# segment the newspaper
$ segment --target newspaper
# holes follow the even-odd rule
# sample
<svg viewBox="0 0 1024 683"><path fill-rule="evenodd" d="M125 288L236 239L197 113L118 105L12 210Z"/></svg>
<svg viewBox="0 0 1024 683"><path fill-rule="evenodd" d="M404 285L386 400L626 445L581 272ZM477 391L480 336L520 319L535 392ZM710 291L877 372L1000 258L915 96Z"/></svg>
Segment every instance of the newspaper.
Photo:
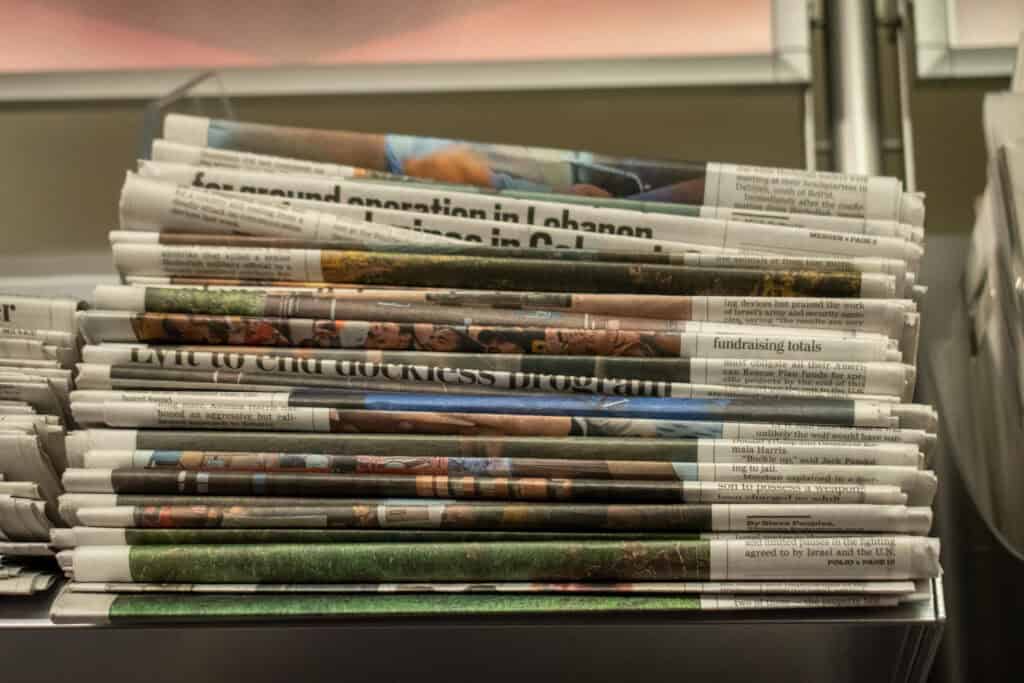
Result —
<svg viewBox="0 0 1024 683"><path fill-rule="evenodd" d="M634 380L651 395L673 395L674 383L789 389L851 395L905 396L913 385L914 368L899 363L695 358L683 359L582 356L543 356L498 354L356 351L340 351L337 358L311 356L306 349L285 349L280 353L239 353L228 347L180 349L138 345L126 346L100 344L83 349L84 362L78 365L77 386L82 389L105 389L120 371L143 373L157 370L228 371L247 375L276 377L300 384L349 377L379 377L396 381L408 381L437 374L443 383L461 383L535 391L551 388L585 392L599 379ZM589 382L554 380L556 376L592 378ZM626 383L618 394L633 390Z"/></svg>
<svg viewBox="0 0 1024 683"><path fill-rule="evenodd" d="M26 558L51 557L55 554L50 547L48 541L0 541L0 558L6 557ZM0 578L3 578L5 565L0 565ZM54 529L50 529L51 534Z"/></svg>
<svg viewBox="0 0 1024 683"><path fill-rule="evenodd" d="M176 401L172 398L164 401L77 401L71 407L76 421L81 425L141 429L190 429L341 433L351 431L351 424L374 423L381 425L375 431L387 431L381 427L404 417L389 411L383 416L361 408L354 409L355 415L324 407L275 405L267 403L228 403L218 398L219 405L212 403L213 399L200 403ZM418 419L404 420L408 425L403 427L403 431L418 431L417 422L429 424L458 418L445 416L439 419L433 411L415 411L424 413ZM501 393L469 395L469 399L501 398ZM445 398L455 398L461 394L445 394ZM668 400L703 400L699 399L663 399ZM443 426L429 431L443 431ZM486 417L478 421L486 423Z"/></svg>
<svg viewBox="0 0 1024 683"><path fill-rule="evenodd" d="M231 371L171 370L82 365L79 386L87 389L110 390L147 390L152 389L182 391L220 389L232 392L263 392L310 388L353 391L414 392L443 392L449 395L500 395L508 393L508 389L475 386L464 378L445 385L440 375L428 374L423 381L396 381L347 377L332 379L265 373L256 375ZM674 383L670 386L656 387L642 381L578 378L578 390L569 385L554 384L541 390L529 389L512 390L521 395L566 394L686 398L697 399L736 398L850 400L866 400L896 404L898 396L811 390L794 390L769 387L752 387Z"/></svg>
<svg viewBox="0 0 1024 683"><path fill-rule="evenodd" d="M97 594L64 591L56 599L51 610L51 619L57 624L138 624L266 621L279 624L282 619L323 619L428 616L584 614L653 613L671 614L688 611L879 608L899 605L901 598L894 596L864 595L832 595L738 596L721 594L692 596L606 595L488 595L484 594L303 596L263 594L243 601L232 595L151 595Z"/></svg>
<svg viewBox="0 0 1024 683"><path fill-rule="evenodd" d="M897 494L904 492L912 505L930 505L936 490L935 474L915 467L714 463L531 459L509 459L496 464L482 459L462 458L448 459L407 456L333 456L358 461L358 470L352 463L337 480L339 495L368 494L377 485L367 476L359 481L348 481L346 475L380 475L378 495L394 495L463 498L512 498L600 500L603 494L614 500L644 500L644 492L667 501L681 495L683 502L757 502L777 495L781 502L798 502L803 495L815 502L865 502L902 503L908 501ZM69 492L141 492L137 488L153 493L173 493L176 476L180 493L220 493L224 495L313 495L332 487L331 480L318 476L338 473L293 466L253 476L223 472L224 467L198 468L200 475L182 475L178 470L158 473L137 470L68 469L62 483ZM709 486L640 486L634 490L628 485L591 483L591 479L712 482ZM826 496L876 496L874 500L828 500ZM805 488L759 487L759 483L813 485ZM564 479L564 489L528 478ZM421 482L393 481L387 477L424 476ZM507 482L473 481L478 476L490 478L510 478ZM868 486L867 490L842 489L848 486ZM753 484L751 488L733 487L732 483ZM217 488L221 478L225 489Z"/></svg>
<svg viewBox="0 0 1024 683"><path fill-rule="evenodd" d="M472 581L585 581L902 580L937 576L939 540L901 536L795 537L789 538L741 538L714 540L577 542L555 543L521 542L502 544L331 544L295 546L128 546L82 547L71 551L73 580L87 582L245 583L257 578L266 583L306 583Z"/></svg>
<svg viewBox="0 0 1024 683"><path fill-rule="evenodd" d="M95 583L71 582L67 590L76 593L197 593L220 594L292 593L374 594L449 593L491 593L514 594L526 593L619 594L662 594L817 595L907 595L915 592L915 583L911 581L677 581L666 582L650 581L630 583L588 582L567 583L539 582L482 582L460 583L451 582L413 583L274 584L260 583L207 584L116 582Z"/></svg>
<svg viewBox="0 0 1024 683"><path fill-rule="evenodd" d="M341 502L329 507L215 507L192 506L80 508L76 512L79 525L107 527L152 527L351 528L398 527L436 529L582 530L707 531L782 532L847 532L927 534L933 517L930 508L867 504L691 504L645 505L578 503L516 503L478 502L402 504L387 503L347 505Z"/></svg>
<svg viewBox="0 0 1024 683"><path fill-rule="evenodd" d="M254 495L291 496L390 496L476 500L683 503L834 503L906 504L908 497L897 485L695 481L672 482L531 477L511 477L384 474L365 472L349 474L298 472L263 472L257 473L216 471L188 472L130 469L69 469L64 473L63 482L67 491L73 493L130 493L245 496Z"/></svg>
<svg viewBox="0 0 1024 683"><path fill-rule="evenodd" d="M43 449L40 438L34 434L29 434L7 431L0 431L0 472L4 473L6 481L33 482L37 484L40 493L47 504L52 519L56 520L56 500L62 490L58 474L48 453Z"/></svg>
<svg viewBox="0 0 1024 683"><path fill-rule="evenodd" d="M209 148L183 144L164 139L154 139L151 148L151 158L155 161L164 161L197 165L204 165L303 175L323 175L333 177L355 177L361 174L372 176L378 173L388 175L382 172L377 172L346 165L311 162L300 159Z"/></svg>
<svg viewBox="0 0 1024 683"><path fill-rule="evenodd" d="M76 386L83 390L178 389L182 390L221 389L242 392L284 390L303 388L341 389L367 391L447 391L454 388L453 393L498 395L508 392L535 394L547 393L690 398L720 398L765 397L799 399L848 400L857 399L896 403L900 398L890 393L872 394L840 388L815 386L808 388L745 386L739 382L717 385L632 379L508 372L432 366L388 365L383 366L350 364L342 361L342 368L326 368L327 373L243 371L215 369L166 369L137 364L116 366L80 363Z"/></svg>
<svg viewBox="0 0 1024 683"><path fill-rule="evenodd" d="M336 320L377 320L386 317L389 322L420 322L491 326L554 327L584 329L659 330L737 334L765 332L767 327L730 323L613 316L545 310L530 310L480 306L448 306L426 303L361 300L347 301L327 296L307 294L273 294L255 290L216 290L184 288L100 286L96 296L109 305L102 308L127 313L178 313L202 315L233 315L255 317ZM799 337L859 337L885 341L890 338L876 333L838 330L819 331L809 328L771 326L773 333ZM99 317L110 311L96 311ZM898 340L894 340L889 346L898 346Z"/></svg>
<svg viewBox="0 0 1024 683"><path fill-rule="evenodd" d="M79 511L117 507L155 508L164 506L179 507L210 506L220 508L279 508L286 507L293 510L342 506L360 506L385 504L420 507L438 503L440 499L417 498L411 499L355 498L328 498L261 496L235 496L195 495L63 493L59 501L59 513L64 523L71 526L85 526L90 524L79 516ZM472 501L478 506L495 506L505 504L500 501Z"/></svg>
<svg viewBox="0 0 1024 683"><path fill-rule="evenodd" d="M165 313L135 313L128 311L88 311L81 320L83 334L90 344L109 342L275 346L312 346L344 349L577 356L625 356L629 357L775 359L870 362L902 362L902 354L895 342L883 337L862 335L854 337L772 334L770 328L749 327L747 333L726 332L590 329L549 326L542 327L377 321L255 317Z"/></svg>
<svg viewBox="0 0 1024 683"><path fill-rule="evenodd" d="M34 368L47 369L59 369L60 365L57 361L51 360L35 360L11 358L0 358L0 369L7 368L7 369L14 368L21 370Z"/></svg>
<svg viewBox="0 0 1024 683"><path fill-rule="evenodd" d="M351 251L316 249L282 249L267 247L235 247L124 243L115 243L112 247L116 267L123 275L235 278L255 280L324 281L349 284L448 287L520 288L549 291L683 295L781 296L860 298L894 298L897 289L893 276L873 273L708 268L674 265L437 255L412 253Z"/></svg>
<svg viewBox="0 0 1024 683"><path fill-rule="evenodd" d="M116 391L75 391L72 410L85 418L95 406L104 408L100 414L107 418L136 416L141 419L170 420L191 413L195 418L216 423L219 410L229 420L233 409L252 411L251 423L273 427L286 412L276 413L275 409L307 408L311 409L420 412L448 411L470 413L516 415L548 415L574 417L623 418L712 421L759 421L853 427L900 427L895 412L912 406L865 400L781 400L769 402L745 398L711 400L676 398L620 397L578 395L517 394L475 395L433 393L371 392L301 388L277 392L230 392ZM284 422L303 417L311 426L329 424L329 412L298 412Z"/></svg>
<svg viewBox="0 0 1024 683"><path fill-rule="evenodd" d="M76 335L72 333L55 330L29 328L11 327L0 327L0 338L21 338L38 340L47 345L51 345L61 347L73 347L76 343Z"/></svg>
<svg viewBox="0 0 1024 683"><path fill-rule="evenodd" d="M409 452L428 452L439 457L569 457L576 451L607 459L671 460L684 457L691 445L680 439L738 440L749 443L749 448L735 448L732 462L816 464L812 453L822 446L835 449L835 456L820 455L820 464L892 464L912 466L903 462L889 463L873 449L890 444L899 451L909 445L928 453L934 442L934 436L918 430L827 427L785 424L639 420L599 420L583 418L552 418L488 416L475 430L473 419L479 415L425 414L430 417L448 416L447 421L437 420L438 429L416 433L409 429L387 428L387 421L376 431L371 420L350 420L356 428L343 436L333 434L229 431L147 430L89 428L70 433L66 441L68 464L81 468L87 452L94 450L217 450L239 452L269 451L299 453L400 455ZM396 423L400 417L416 418L417 413L395 414ZM843 450L840 446L869 450L860 452ZM375 418L391 417L392 413L376 413ZM716 461L718 451L712 450L710 461ZM786 439L795 446L786 450Z"/></svg>
<svg viewBox="0 0 1024 683"><path fill-rule="evenodd" d="M333 448L306 453L299 451L270 452L93 448L76 454L72 466L90 468L148 467L158 468L205 469L208 457L212 462L209 467L231 468L236 463L259 469L257 464L281 458L295 466L310 459L328 469L336 456L344 461L353 457L413 459L424 467L452 468L469 458L488 463L480 470L503 467L504 460L601 460L615 463L613 469L620 477L629 472L631 478L677 478L677 471L687 472L699 469L698 465L735 463L757 465L880 466L920 468L926 463L916 444L904 443L859 444L855 443L761 441L730 439L676 439L668 443L659 440L606 438L598 440L579 437L461 437L417 435L347 436L334 439ZM408 454L429 453L429 457ZM211 440L217 440L218 435L210 434Z"/></svg>
<svg viewBox="0 0 1024 683"><path fill-rule="evenodd" d="M38 484L28 481L8 481L3 478L0 482L0 495L11 496L17 498L40 499L41 495L39 489Z"/></svg>
<svg viewBox="0 0 1024 683"><path fill-rule="evenodd" d="M319 202L301 202L302 208L346 217L350 216L444 237L462 242L429 244L416 242L375 245L374 250L423 252L439 254L571 260L630 261L724 268L756 268L782 270L842 271L885 274L894 277L897 294L907 297L915 281L914 273L908 273L906 261L891 258L803 256L760 254L703 245L603 235L585 235L554 228L546 229L528 225L479 221L447 217L421 218L422 214L399 212L364 212L353 207ZM108 233L111 244L199 244L209 246L346 249L359 249L367 247L355 240L330 241L268 236L239 235L216 232L211 220L193 226L207 232L180 232L183 221L177 220L160 228L160 232L117 230ZM293 207L301 203L274 200L266 197L252 197L257 203ZM150 223L141 223L138 227L158 229ZM135 227L135 223L127 222L125 228Z"/></svg>
<svg viewBox="0 0 1024 683"><path fill-rule="evenodd" d="M77 358L77 354L74 349L48 344L41 340L24 337L5 337L0 334L0 356L13 359L40 360L55 360L64 366L73 364Z"/></svg>
<svg viewBox="0 0 1024 683"><path fill-rule="evenodd" d="M906 236L919 241L923 235L923 229L893 220L857 218L785 211L759 211L687 204L599 197L592 195L559 194L556 201L578 203L648 212L731 219L735 220L869 234ZM419 179L344 165L310 161L285 157L183 144L162 139L153 141L151 156L153 160L197 166L207 166L277 173L285 173L331 177L346 177L415 182ZM519 197L545 199L537 193L507 189L501 190L470 185L459 185L458 189L465 191L485 191Z"/></svg>
<svg viewBox="0 0 1024 683"><path fill-rule="evenodd" d="M104 469L137 468L201 470L218 469L253 471L299 471L356 472L372 468L377 472L400 471L451 474L459 471L508 474L530 466L531 475L560 468L584 468L589 478L676 479L694 471L700 472L703 465L732 463L774 465L892 466L919 469L925 464L917 445L893 443L873 444L768 442L722 439L678 439L669 444L637 440L596 442L570 436L559 439L496 439L490 455L477 454L473 440L440 436L381 439L350 437L348 449L361 449L359 453L320 453L94 449L84 452L75 467ZM604 465L579 465L580 460L593 460Z"/></svg>
<svg viewBox="0 0 1024 683"><path fill-rule="evenodd" d="M329 382L295 382L271 375L263 375L255 379L256 383L237 383L242 381L238 375L232 378L222 372L148 369L116 371L114 378L107 373L92 372L96 366L82 367L88 371L85 385L96 390L154 390L193 393L217 389L219 394L263 392L282 392L300 388L313 388L352 391L407 392L412 391L442 392L449 395L500 395L507 392L502 389L453 384L430 384L376 379L344 378ZM750 396L796 398L821 398L828 400L832 396L819 393L705 386L694 387L686 384L689 397L699 396L709 398ZM895 404L895 397L858 394L855 398L867 400L879 400ZM528 396L551 392L525 391ZM83 415L87 408L80 406Z"/></svg>
<svg viewBox="0 0 1024 683"><path fill-rule="evenodd" d="M47 454L57 474L61 473L67 466L66 456L64 444L66 433L59 417L51 415L27 414L0 414L0 431L15 432L38 437L43 451ZM0 481L3 481L2 475Z"/></svg>
<svg viewBox="0 0 1024 683"><path fill-rule="evenodd" d="M429 301L390 301L386 295L377 301L368 297L348 299L325 294L244 289L239 290L174 287L100 285L96 291L96 300L100 309L144 313L177 313L234 315L258 317L375 320L385 316L391 322L424 322L487 325L508 325L594 329L668 330L717 332L737 334L758 329L764 330L764 326L712 321L700 321L596 314L569 311L481 305L439 305ZM884 335L865 331L828 329L820 331L809 327L772 326L774 332L800 336L871 337Z"/></svg>
<svg viewBox="0 0 1024 683"><path fill-rule="evenodd" d="M177 185L175 193L171 193L172 184L152 178L129 174L122 190L121 228L130 231L161 231L169 229L223 235L235 231L250 235L287 236L309 240L340 240L347 243L356 240L340 231L299 231L276 220L252 225L234 216L260 215L280 209L306 213L327 214L344 223L374 224L382 226L397 244L419 243L486 244L498 248L514 248L592 250L606 249L638 254L674 253L701 250L734 252L735 248L666 240L639 239L632 236L591 232L571 232L558 227L536 226L497 220L485 221L442 214L413 213L406 211L369 211L357 206L334 204L316 200L286 200L281 196L232 193L201 187ZM233 225L227 225L219 217L226 201L241 203L232 211ZM417 233L445 239L427 240L417 239Z"/></svg>
<svg viewBox="0 0 1024 683"><path fill-rule="evenodd" d="M307 497L140 494L64 493L60 500L61 517L67 525L78 527L93 526L107 530L133 528L134 522L120 523L112 527L103 523L93 523L98 519L108 519L108 512L94 513L114 509L120 514L129 509L156 511L166 509L182 511L188 508L246 511L267 509L282 514L302 515L304 510L315 516L326 510L350 509L369 506L424 510L435 509L437 505L471 505L474 510L493 509L515 512L527 505L532 509L538 506L555 505L591 508L594 504L576 503L518 503L496 500L459 501L435 498L317 498ZM698 533L691 529L665 528L580 529L575 527L566 529L486 527L479 521L465 528L428 529L416 524L403 532L416 535L417 539L400 538L395 527L308 526L307 520L294 523L254 521L250 524L230 524L208 529L170 516L166 527L153 526L147 523L137 527L137 533L174 530L177 538L189 544L193 532L233 531L246 530L259 534L272 531L275 538L289 530L303 530L317 538L306 539L318 542L350 541L354 539L336 535L339 531L368 533L372 531L385 537L382 541L413 540L420 543L419 534L441 534L474 536L486 533L489 540L499 540L498 534L510 534L505 540L544 540L542 535L551 533L597 535L600 540L715 538L789 536L793 529L759 530L729 530ZM796 529L805 535L834 535L836 529ZM249 542L264 542L249 532ZM643 505L649 511L665 506ZM298 542L300 538L295 537L286 542ZM888 505L887 509L905 507ZM879 507L868 503L865 508ZM823 507L835 507L834 503Z"/></svg>
<svg viewBox="0 0 1024 683"><path fill-rule="evenodd" d="M529 541L533 542L663 540L713 540L752 537L756 534L733 532L718 533L606 532L572 532L393 529L257 529L238 528L230 529L144 529L74 526L70 528L55 528L51 530L50 545L59 552L81 546L167 545L219 545L265 543L373 543L396 542L412 543L491 542ZM66 494L66 498L78 499L74 509L96 506L80 499L102 498L141 500L141 496L98 494ZM268 498L231 499L250 501L257 505ZM152 501L172 499L167 496L151 496ZM831 534L802 534L806 537L827 536ZM780 538L789 538L790 534L776 534ZM199 499L193 496L184 496L180 499ZM205 501L222 499L208 496ZM301 501L309 499L282 499ZM423 503L432 503L437 501L419 501Z"/></svg>
<svg viewBox="0 0 1024 683"><path fill-rule="evenodd" d="M0 333L9 328L52 330L72 334L77 332L76 312L83 307L82 302L74 299L48 298L21 296L0 293Z"/></svg>
<svg viewBox="0 0 1024 683"><path fill-rule="evenodd" d="M97 405L116 403L153 403L160 405L200 406L206 409L216 405L252 407L325 407L336 410L436 412L441 407L454 408L456 412L479 413L503 412L509 415L566 415L576 417L634 417L642 419L683 419L714 420L722 417L743 420L755 415L783 422L861 427L900 427L934 432L937 428L937 412L930 406L860 398L853 400L837 399L777 400L769 408L750 398L722 398L714 400L675 398L588 396L556 396L539 393L513 394L500 390L485 394L463 389L441 392L409 392L407 383L397 389L384 385L366 389L281 388L269 391L235 392L188 391L77 390L73 395L84 416Z"/></svg>
<svg viewBox="0 0 1024 683"><path fill-rule="evenodd" d="M907 261L910 272L916 272L923 251L919 244L902 238L806 229L722 219L648 213L575 204L489 196L419 184L399 183L371 183L347 179L275 174L147 161L139 161L139 174L143 177L201 189L235 191L238 195L251 194L273 195L289 199L304 199L369 208L390 208L408 212L429 213L524 224L534 224L576 232L613 234L764 253L795 253L808 256L893 258ZM121 224L126 228L145 229L146 222L129 215ZM161 222L174 227L191 228L187 225ZM151 221L152 229L162 227Z"/></svg>
<svg viewBox="0 0 1024 683"><path fill-rule="evenodd" d="M256 292L268 295L299 295L324 297L342 302L376 301L400 304L423 303L439 306L465 306L558 311L602 315L741 324L877 333L896 339L903 337L907 325L917 326L919 315L913 302L909 300L842 299L783 297L680 296L623 294L544 293L515 291L443 290L424 288L360 288L338 284L204 279L141 276L126 278L133 284L171 289ZM107 304L107 289L98 287L97 294Z"/></svg>
<svg viewBox="0 0 1024 683"><path fill-rule="evenodd" d="M902 403L891 405L891 411L896 420L897 424L903 427L915 429L922 429L935 434L938 429L938 412L928 404L918 404Z"/></svg>
<svg viewBox="0 0 1024 683"><path fill-rule="evenodd" d="M52 415L64 415L69 393L69 384L41 377L35 377L20 375L5 375L0 372L0 397L29 404L39 412Z"/></svg>
<svg viewBox="0 0 1024 683"><path fill-rule="evenodd" d="M27 432L38 432L42 433L54 427L61 427L61 421L58 416L46 414L40 414L31 410L25 411L18 410L0 414L0 424L5 432L11 429L23 430Z"/></svg>
<svg viewBox="0 0 1024 683"><path fill-rule="evenodd" d="M29 383L40 383L50 385L51 389L65 399L72 385L72 377L71 370L60 368L16 368L0 367L0 382Z"/></svg>
<svg viewBox="0 0 1024 683"><path fill-rule="evenodd" d="M204 456L205 465L180 468L190 471L210 472L193 481L182 474L179 478L180 493L193 486L207 486L210 493L216 493L215 480L219 472L230 470L309 475L314 476L293 480L280 477L279 486L330 486L326 479L317 480L317 474L396 475L423 475L428 478L416 490L431 490L430 495L456 498L465 497L456 490L441 491L447 484L439 479L436 486L426 487L430 477L463 477L467 491L475 488L471 478L478 476L523 478L646 480L733 482L807 483L842 486L849 485L894 486L910 495L912 505L928 504L934 496L936 485L934 473L913 467L842 465L769 464L689 462L674 460L670 462L537 458L507 458L493 461L481 458L452 458L382 455L347 456L343 455L325 456L266 455L262 458L218 455ZM90 469L68 469L62 481L68 492L137 492L130 487L141 486L151 493L173 492L174 477L181 475L178 467L165 465L154 469L168 469L168 477L147 479L146 471L132 469L121 476L122 468L100 469L94 457ZM273 495L273 482L260 477L254 480L261 490L219 491L225 495ZM488 493L481 482L479 494L465 493L471 497L502 496L502 488L492 484L494 490ZM252 486L252 482L243 476L237 479L226 478L224 486ZM383 495L403 495L416 496L415 492L387 491ZM537 495L557 497L557 492L541 490ZM174 463L173 454L161 454L160 459ZM306 495L282 490L277 495ZM341 488L349 484L347 479L338 479ZM385 488L393 483L389 480L381 480ZM565 497L576 495L567 489ZM159 489L164 484L172 490Z"/></svg>
<svg viewBox="0 0 1024 683"><path fill-rule="evenodd" d="M47 516L45 501L5 494L0 494L0 542L27 542L43 540L48 540L51 526L51 521Z"/></svg>
<svg viewBox="0 0 1024 683"><path fill-rule="evenodd" d="M713 534L666 534L639 532L600 532L596 533L523 531L466 531L379 529L128 529L76 526L72 528L59 528L51 530L51 546L61 550L84 546L213 544L290 543L362 543L407 542L411 543L521 541L564 541L668 539L683 540L717 536Z"/></svg>
<svg viewBox="0 0 1024 683"><path fill-rule="evenodd" d="M57 577L55 573L38 570L23 569L16 574L5 577L0 575L0 596L27 596L48 590L55 582Z"/></svg>
<svg viewBox="0 0 1024 683"><path fill-rule="evenodd" d="M720 267L772 267L780 269L831 270L886 273L895 276L904 293L915 283L914 274L907 272L907 263L903 259L868 257L803 256L751 252L736 248L569 230L562 228L383 209L365 209L355 206L308 200L289 200L267 195L246 194L245 200L266 206L330 214L342 220L360 221L398 227L414 232L444 237L455 242L380 244L379 249L427 250L439 253L499 254L563 259L634 260L688 264L703 262ZM354 243L350 238L334 243L325 236L313 243L309 237L266 234L229 234L212 217L190 216L187 220L173 216L156 217L126 213L120 230L110 232L110 242L159 243L198 243L218 245L343 248ZM137 195L147 187L133 182L124 191ZM231 200L244 195L217 192ZM206 197L205 190L194 190L198 199Z"/></svg>
<svg viewBox="0 0 1024 683"><path fill-rule="evenodd" d="M317 241L322 239L361 244L417 243L458 243L448 238L411 231L382 224L340 218L327 213L258 204L240 198L158 182L129 173L123 186L119 208L121 225L153 229L167 225L204 230L296 237Z"/></svg>
<svg viewBox="0 0 1024 683"><path fill-rule="evenodd" d="M25 402L13 400L0 400L0 415L32 415L36 414L35 408Z"/></svg>
<svg viewBox="0 0 1024 683"><path fill-rule="evenodd" d="M335 163L444 182L459 182L498 188L589 194L770 212L800 213L902 221L918 227L924 224L923 196L903 192L902 183L895 178L704 162L668 162L614 157L586 151L548 149L389 134L383 135L277 126L171 114L165 118L163 136L169 141L202 147L211 147L301 158L310 161ZM466 168L459 160L468 159L483 175L453 177L446 171Z"/></svg>

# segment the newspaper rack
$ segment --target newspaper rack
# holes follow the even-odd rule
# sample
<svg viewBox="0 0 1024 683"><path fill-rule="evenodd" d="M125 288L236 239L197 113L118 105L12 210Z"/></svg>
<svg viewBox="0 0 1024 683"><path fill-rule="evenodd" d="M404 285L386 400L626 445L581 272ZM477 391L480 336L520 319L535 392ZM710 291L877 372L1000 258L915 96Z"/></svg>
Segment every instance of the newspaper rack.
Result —
<svg viewBox="0 0 1024 683"><path fill-rule="evenodd" d="M693 679L736 680L926 681L943 635L946 613L942 580L932 580L930 600L877 610L841 610L794 615L790 612L722 613L681 613L676 615L599 617L578 615L536 617L381 619L282 622L262 625L228 624L102 627L53 625L48 610L62 586L42 595L0 601L0 654L6 681L48 680L52 670L38 664L56 660L68 672L102 671L105 681L137 681L143 671L148 683L222 681L227 677L252 683L298 679L305 681L417 680L476 680L485 675L489 682L535 680L635 680L641 671L645 680L679 680L680 674ZM148 106L140 148L145 158L162 114L171 107L183 107L191 88L213 74L202 74ZM20 291L60 289L68 279L68 272L58 277L20 278ZM234 118L228 98L215 99L226 118ZM92 276L96 283L108 283L111 277Z"/></svg>

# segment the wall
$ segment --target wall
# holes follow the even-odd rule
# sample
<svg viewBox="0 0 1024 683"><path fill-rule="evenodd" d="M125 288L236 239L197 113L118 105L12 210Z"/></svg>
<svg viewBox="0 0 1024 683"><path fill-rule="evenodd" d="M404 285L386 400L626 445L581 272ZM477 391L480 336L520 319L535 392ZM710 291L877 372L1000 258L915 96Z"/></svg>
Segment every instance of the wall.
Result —
<svg viewBox="0 0 1024 683"><path fill-rule="evenodd" d="M933 232L971 232L974 220L974 200L984 189L987 162L982 127L982 104L985 93L1009 88L1009 79L979 79L969 80L919 82L913 90L911 102L915 132L917 175L920 188L927 193L927 229Z"/></svg>

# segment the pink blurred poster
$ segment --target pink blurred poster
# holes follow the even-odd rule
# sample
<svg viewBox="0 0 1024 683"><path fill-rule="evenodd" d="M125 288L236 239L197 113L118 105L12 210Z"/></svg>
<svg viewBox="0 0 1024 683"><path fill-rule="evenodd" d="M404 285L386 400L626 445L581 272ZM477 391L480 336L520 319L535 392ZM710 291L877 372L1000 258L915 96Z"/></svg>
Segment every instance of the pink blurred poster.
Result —
<svg viewBox="0 0 1024 683"><path fill-rule="evenodd" d="M1016 45L1019 37L1024 28L1024 0L955 0L955 12L951 13L950 32L950 41L953 46L961 48L994 48Z"/></svg>
<svg viewBox="0 0 1024 683"><path fill-rule="evenodd" d="M192 69L236 70L278 68L453 66L509 64L563 64L567 72L573 63L592 61L639 63L698 58L751 64L789 49L796 54L804 47L801 39L779 48L779 16L806 23L806 8L802 0L643 0L629 4L618 0L371 0L284 2L245 0L157 2L151 0L0 0L0 75L21 76L146 72Z"/></svg>

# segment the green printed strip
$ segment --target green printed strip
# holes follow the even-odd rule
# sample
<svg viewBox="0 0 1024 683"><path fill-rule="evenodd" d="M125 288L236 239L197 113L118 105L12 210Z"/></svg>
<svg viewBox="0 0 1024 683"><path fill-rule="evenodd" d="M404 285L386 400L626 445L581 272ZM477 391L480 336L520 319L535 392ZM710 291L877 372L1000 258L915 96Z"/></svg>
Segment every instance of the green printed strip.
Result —
<svg viewBox="0 0 1024 683"><path fill-rule="evenodd" d="M548 543L515 542L495 544L482 543L386 544L305 544L172 546L133 546L129 548L130 576L136 582L233 583L319 583L430 581L593 581L708 580L710 575L710 543L706 541L655 541Z"/></svg>
<svg viewBox="0 0 1024 683"><path fill-rule="evenodd" d="M264 307L266 296L263 292L243 290L197 290L147 287L145 291L145 311L150 312L170 313L183 312L204 313L214 315L235 315L259 317L265 315Z"/></svg>
<svg viewBox="0 0 1024 683"><path fill-rule="evenodd" d="M667 597L611 596L418 594L414 595L348 595L344 596L310 595L209 596L186 595L174 596L118 595L110 607L109 619L116 622L186 621L337 617L476 615L656 611L676 611L697 610L701 608L700 597Z"/></svg>

